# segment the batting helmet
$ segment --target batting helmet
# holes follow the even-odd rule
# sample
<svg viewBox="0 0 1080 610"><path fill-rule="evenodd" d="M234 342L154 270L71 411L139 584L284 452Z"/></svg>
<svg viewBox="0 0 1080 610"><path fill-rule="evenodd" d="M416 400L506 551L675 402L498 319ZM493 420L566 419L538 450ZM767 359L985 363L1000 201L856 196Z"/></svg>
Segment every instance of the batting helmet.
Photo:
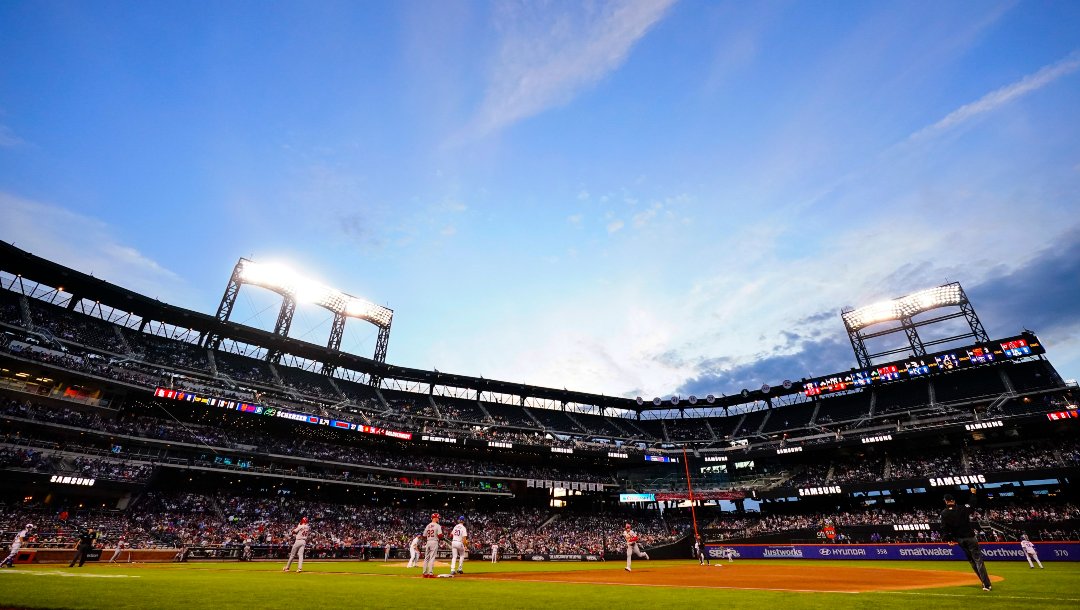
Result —
<svg viewBox="0 0 1080 610"><path fill-rule="evenodd" d="M457 521L462 522L466 521L465 520L465 518L462 514L461 516L458 516Z"/></svg>
<svg viewBox="0 0 1080 610"><path fill-rule="evenodd" d="M625 529L631 529L631 525L628 523L625 524Z"/></svg>
<svg viewBox="0 0 1080 610"><path fill-rule="evenodd" d="M440 517L439 513L435 512L437 513L432 513L431 518L432 520L436 520L440 519Z"/></svg>
<svg viewBox="0 0 1080 610"><path fill-rule="evenodd" d="M308 523L308 519L305 515L305 517L302 517L300 521L301 524L305 524Z"/></svg>

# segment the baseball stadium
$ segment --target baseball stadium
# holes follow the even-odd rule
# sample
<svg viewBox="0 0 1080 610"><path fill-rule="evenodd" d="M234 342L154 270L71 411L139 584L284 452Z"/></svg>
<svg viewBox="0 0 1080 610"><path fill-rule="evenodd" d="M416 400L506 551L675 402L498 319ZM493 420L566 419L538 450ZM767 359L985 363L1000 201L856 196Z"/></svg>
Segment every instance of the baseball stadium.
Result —
<svg viewBox="0 0 1080 610"><path fill-rule="evenodd" d="M764 379L754 388L719 388L707 396L618 397L398 366L387 360L394 311L246 258L237 261L215 313L180 308L2 243L0 249L0 533L8 559L0 570L0 608L277 608L466 606L470 608L739 606L765 603L787 607L1076 607L1080 602L1080 512L1075 482L1080 464L1076 383L1058 375L1039 336L1026 328L1004 337L988 336L962 286L954 282L837 313L853 349L851 368L811 378ZM942 523L945 495L970 509L988 583ZM233 320L237 296L257 290L281 300L273 331ZM288 334L298 305L323 307L334 319L326 341L299 340ZM340 342L347 325L363 325L378 334L373 355L348 353Z"/></svg>

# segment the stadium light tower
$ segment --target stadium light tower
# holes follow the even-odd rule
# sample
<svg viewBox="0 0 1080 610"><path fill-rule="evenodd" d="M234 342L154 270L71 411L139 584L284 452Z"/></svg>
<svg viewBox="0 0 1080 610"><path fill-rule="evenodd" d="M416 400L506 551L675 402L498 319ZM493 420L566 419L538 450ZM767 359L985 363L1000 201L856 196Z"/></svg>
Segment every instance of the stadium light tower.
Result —
<svg viewBox="0 0 1080 610"><path fill-rule="evenodd" d="M960 284L955 282L924 290L902 297L854 309L845 309L841 313L844 324L860 367L870 367L873 363L873 358L908 351L906 347L870 354L865 344L866 340L904 331L907 336L910 347L916 357L927 355L926 347L971 337L978 342L989 342L989 338ZM917 328L942 322L964 316L971 332L926 342L919 337ZM944 307L957 307L958 311L916 322L912 320L915 315ZM863 329L885 322L899 322L900 326L866 334Z"/></svg>
<svg viewBox="0 0 1080 610"><path fill-rule="evenodd" d="M389 336L393 315L392 310L315 282L285 266L255 262L241 257L235 266L216 314L217 319L222 322L229 320L241 285L246 284L259 286L280 294L283 300L273 333L281 338L287 337L297 302L310 303L333 312L334 318L327 347L334 351L339 351L347 318L357 318L373 324L379 328L373 360L385 363ZM207 347L217 350L223 337L217 335L207 338ZM278 363L282 355L280 349L271 349L267 355L267 361ZM324 362L323 367L324 374L332 373L333 367ZM372 383L377 384L379 380L372 376Z"/></svg>

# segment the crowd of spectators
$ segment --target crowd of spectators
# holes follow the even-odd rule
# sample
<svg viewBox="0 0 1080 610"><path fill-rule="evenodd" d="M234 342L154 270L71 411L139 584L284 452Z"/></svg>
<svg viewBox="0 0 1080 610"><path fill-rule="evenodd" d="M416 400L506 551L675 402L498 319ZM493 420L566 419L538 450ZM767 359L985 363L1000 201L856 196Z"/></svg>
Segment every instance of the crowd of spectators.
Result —
<svg viewBox="0 0 1080 610"><path fill-rule="evenodd" d="M535 479L554 479L593 483L613 483L611 477L589 469L561 468L557 470L536 465L455 457L428 455L414 452L390 451L291 436L281 436L258 430L247 430L185 422L129 412L118 418L104 417L97 412L52 406L36 405L28 400L0 399L0 414L143 438L184 442L202 446L207 446L246 452L252 464L269 465L274 455L307 458L321 463L304 465L278 463L278 471L290 470L314 474L319 471L332 474L332 478L353 479L374 474L363 470L365 466L389 470L389 480L397 479L396 473L466 474L484 477Z"/></svg>
<svg viewBox="0 0 1080 610"><path fill-rule="evenodd" d="M98 529L102 546L123 538L133 548L233 545L283 546L291 542L291 531L301 517L307 517L311 525L308 547L323 548L363 546L405 548L430 520L431 509L344 504L300 499L287 495L263 496L151 491L146 493L125 510L74 508L68 522L59 522L56 510L40 505L0 506L0 532L18 531L27 522L38 524L37 536L28 546L74 546L73 524ZM616 512L605 514L554 512L549 508L519 507L511 509L479 510L459 506L445 505L437 509L449 523L462 514L469 529L469 549L482 554L496 542L509 553L599 553L622 550L623 523L631 522L645 548L683 538L689 525L685 519L666 522L659 513Z"/></svg>

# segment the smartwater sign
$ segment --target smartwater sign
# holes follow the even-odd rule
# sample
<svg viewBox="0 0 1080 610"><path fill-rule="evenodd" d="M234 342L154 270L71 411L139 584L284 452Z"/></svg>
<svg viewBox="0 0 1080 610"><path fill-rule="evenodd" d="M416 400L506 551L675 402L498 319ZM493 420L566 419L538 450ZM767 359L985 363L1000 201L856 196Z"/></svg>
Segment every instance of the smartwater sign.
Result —
<svg viewBox="0 0 1080 610"><path fill-rule="evenodd" d="M902 560L967 560L959 546L944 544L813 545L706 545L706 551L711 558L726 558L725 549L733 549L735 558L754 559L840 559L844 560L863 559ZM1035 546L1041 561L1080 561L1080 542L1036 542ZM1018 543L985 543L979 545L987 561L1024 561L1024 555Z"/></svg>

